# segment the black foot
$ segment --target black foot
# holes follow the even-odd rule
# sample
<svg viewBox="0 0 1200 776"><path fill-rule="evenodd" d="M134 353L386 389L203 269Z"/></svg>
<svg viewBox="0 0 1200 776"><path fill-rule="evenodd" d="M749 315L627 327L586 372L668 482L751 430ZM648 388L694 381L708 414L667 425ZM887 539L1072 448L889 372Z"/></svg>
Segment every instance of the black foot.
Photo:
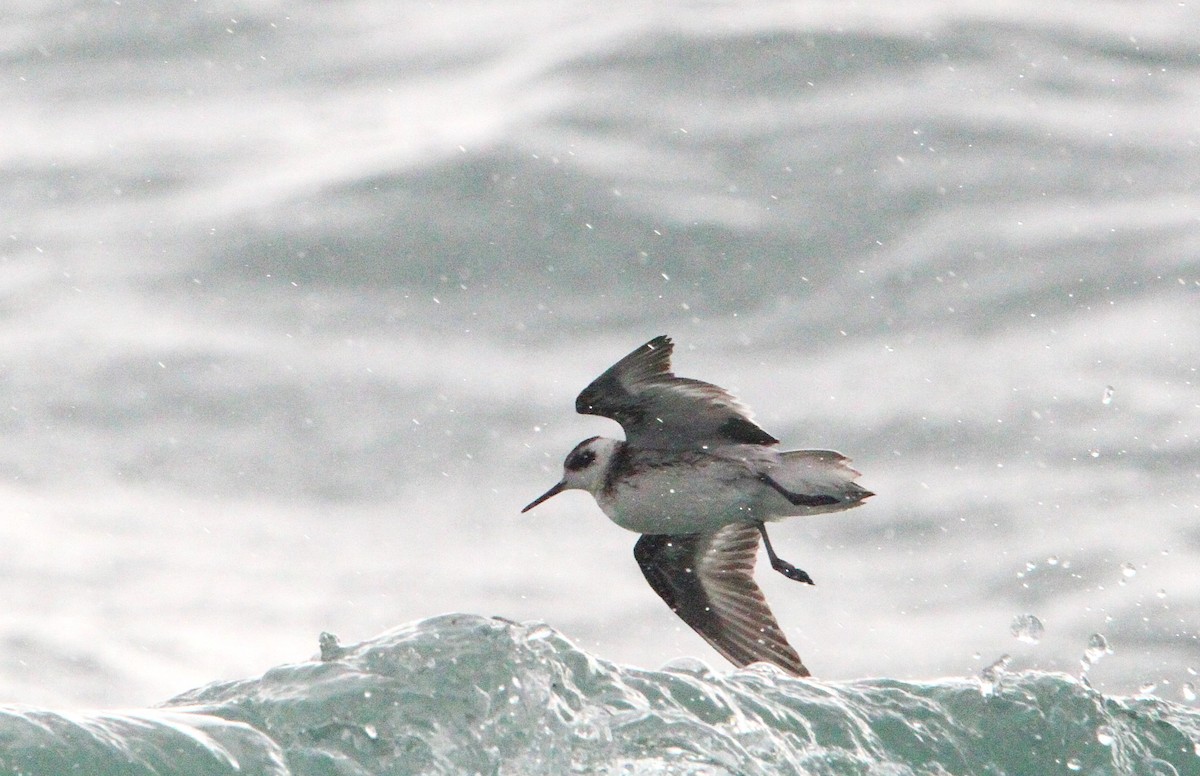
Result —
<svg viewBox="0 0 1200 776"><path fill-rule="evenodd" d="M807 572L782 559L776 558L771 561L772 568L790 579L811 585L816 585Z"/></svg>
<svg viewBox="0 0 1200 776"><path fill-rule="evenodd" d="M762 537L772 568L790 579L812 585L816 585L807 572L780 558L775 552L766 531L765 524L759 522L757 526Z"/></svg>

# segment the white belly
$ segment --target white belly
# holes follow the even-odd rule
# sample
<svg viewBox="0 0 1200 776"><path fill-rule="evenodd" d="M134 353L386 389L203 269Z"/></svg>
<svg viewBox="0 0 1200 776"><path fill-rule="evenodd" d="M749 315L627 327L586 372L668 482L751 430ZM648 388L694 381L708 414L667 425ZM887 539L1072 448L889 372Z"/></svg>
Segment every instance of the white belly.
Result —
<svg viewBox="0 0 1200 776"><path fill-rule="evenodd" d="M714 459L705 465L681 465L652 468L617 483L613 489L596 494L597 503L612 521L623 528L642 534L686 534L711 532L731 523L756 521L754 505L760 500L762 486L744 466L734 462Z"/></svg>
<svg viewBox="0 0 1200 776"><path fill-rule="evenodd" d="M768 522L790 516L822 514L857 507L869 494L853 482L859 473L848 466L843 455L823 450L783 452L759 446L737 445L713 452L685 451L674 454L651 450L637 451L619 467L613 487L607 489L601 481L588 486L602 510L617 525L638 533L675 535L712 532L732 523ZM831 497L831 501L814 503L783 496L781 490L807 498Z"/></svg>

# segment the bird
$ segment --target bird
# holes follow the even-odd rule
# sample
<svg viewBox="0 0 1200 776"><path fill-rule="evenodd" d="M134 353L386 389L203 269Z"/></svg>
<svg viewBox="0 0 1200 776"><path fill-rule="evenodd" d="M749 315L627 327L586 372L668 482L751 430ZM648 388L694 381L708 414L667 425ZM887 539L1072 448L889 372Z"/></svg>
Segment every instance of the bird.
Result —
<svg viewBox="0 0 1200 776"><path fill-rule="evenodd" d="M829 450L779 451L779 440L756 424L749 409L723 388L698 380L676 376L671 370L673 340L662 334L634 350L597 377L576 397L576 412L615 420L624 430L625 440L593 436L577 444L565 458L561 480L521 510L525 513L565 490L578 489L589 492L610 521L639 535L633 555L647 582L669 608L731 663L740 668L756 662L771 663L796 677L811 674L784 634L753 577L761 539L773 569L796 582L815 584L809 574L775 554L765 524L791 516L805 516L852 509L874 494L853 481L860 476L843 454Z"/></svg>

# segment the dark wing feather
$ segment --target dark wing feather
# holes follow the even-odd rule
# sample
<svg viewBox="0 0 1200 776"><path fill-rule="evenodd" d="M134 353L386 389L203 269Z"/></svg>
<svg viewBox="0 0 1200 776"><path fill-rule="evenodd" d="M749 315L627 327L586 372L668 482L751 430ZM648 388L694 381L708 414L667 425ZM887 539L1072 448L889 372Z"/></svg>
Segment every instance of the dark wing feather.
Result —
<svg viewBox="0 0 1200 776"><path fill-rule="evenodd" d="M635 350L607 370L581 392L576 401L576 412L612 418L623 426L628 443L640 447L675 449L696 447L711 443L777 444L778 440L753 423L749 410L722 388L699 380L677 377L669 370L673 344L667 336L659 336Z"/></svg>
<svg viewBox="0 0 1200 776"><path fill-rule="evenodd" d="M758 530L752 525L732 524L713 534L675 536L643 534L633 553L649 584L676 614L733 664L740 667L756 662L769 662L797 676L810 675L799 656L788 642L752 576L760 537Z"/></svg>
<svg viewBox="0 0 1200 776"><path fill-rule="evenodd" d="M659 336L636 349L608 369L585 388L576 399L577 413L597 415L613 419L625 427L644 423L643 409L636 400L636 386L655 377L670 376L670 359L674 344L667 336Z"/></svg>

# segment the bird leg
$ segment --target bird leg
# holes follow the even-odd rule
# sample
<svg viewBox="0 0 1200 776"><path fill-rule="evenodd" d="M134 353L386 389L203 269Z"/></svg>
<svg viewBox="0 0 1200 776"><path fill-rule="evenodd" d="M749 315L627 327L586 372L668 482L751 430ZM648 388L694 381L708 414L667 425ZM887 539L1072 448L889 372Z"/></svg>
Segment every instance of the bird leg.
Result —
<svg viewBox="0 0 1200 776"><path fill-rule="evenodd" d="M762 537L772 568L790 579L808 584L816 585L808 573L777 556L768 537L764 523L758 522L757 527Z"/></svg>
<svg viewBox="0 0 1200 776"><path fill-rule="evenodd" d="M798 506L814 507L827 506L839 503L840 499L834 496L822 495L813 496L795 493L782 486L767 474L761 474L759 478L762 482L778 492L792 504Z"/></svg>

